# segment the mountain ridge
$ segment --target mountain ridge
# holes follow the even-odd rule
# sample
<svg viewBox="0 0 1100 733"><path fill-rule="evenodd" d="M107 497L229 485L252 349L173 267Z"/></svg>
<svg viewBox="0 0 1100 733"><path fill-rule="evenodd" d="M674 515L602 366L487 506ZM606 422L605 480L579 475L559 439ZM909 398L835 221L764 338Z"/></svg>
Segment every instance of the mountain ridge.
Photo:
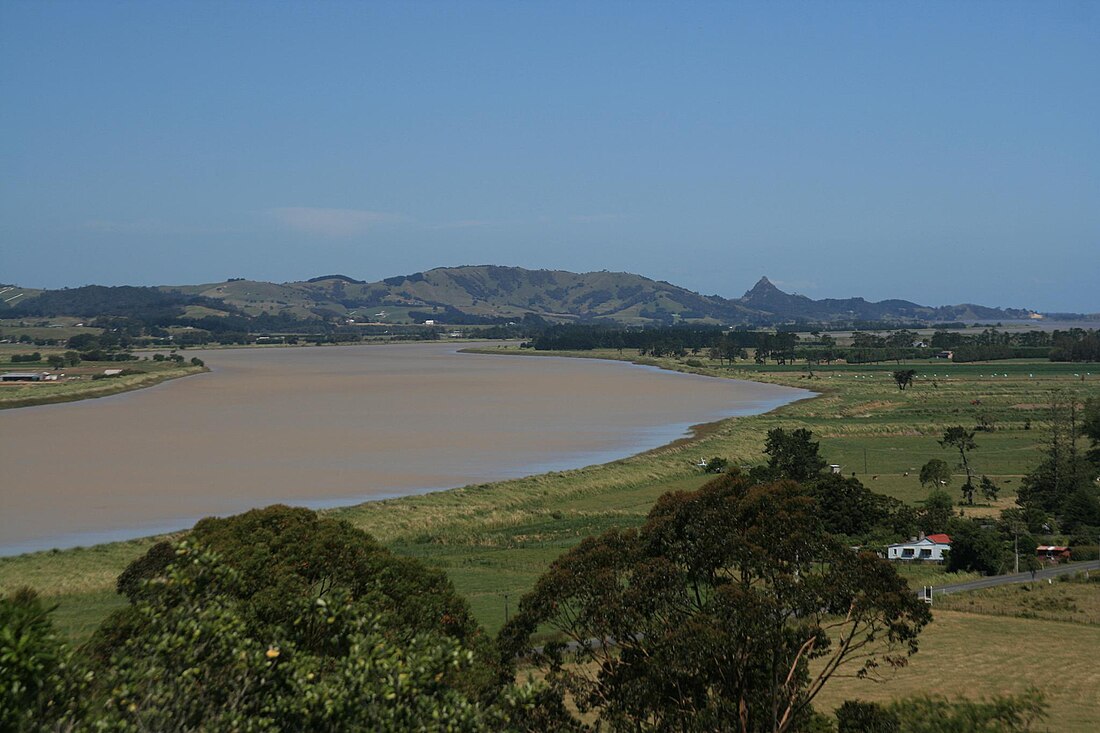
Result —
<svg viewBox="0 0 1100 733"><path fill-rule="evenodd" d="M798 322L827 324L841 322L876 321L907 323L1040 318L1036 310L969 305L927 306L898 298L872 302L860 297L815 299L783 291L764 275L739 298L704 295L667 282L627 272L596 271L583 273L493 265L465 265L439 268L369 282L341 274L329 274L298 281L275 283L234 278L218 283L152 287L174 305L250 316L269 315L397 323L430 320L459 322L462 317L480 319L521 319L530 315L553 321L610 321L627 325L686 323L759 326ZM0 315L45 315L49 309L79 301L80 289L30 291L13 306L0 306ZM108 314L108 291L133 300L138 294L131 289L86 286L94 290L97 312L72 312L55 314L89 316Z"/></svg>

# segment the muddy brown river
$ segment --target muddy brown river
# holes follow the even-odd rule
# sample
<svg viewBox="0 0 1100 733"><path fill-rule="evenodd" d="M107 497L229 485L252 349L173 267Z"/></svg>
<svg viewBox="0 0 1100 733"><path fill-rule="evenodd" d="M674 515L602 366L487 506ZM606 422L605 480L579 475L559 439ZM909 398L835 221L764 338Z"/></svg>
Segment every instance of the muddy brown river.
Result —
<svg viewBox="0 0 1100 733"><path fill-rule="evenodd" d="M0 555L92 544L184 528L203 516L228 514L278 502L321 508L600 463L648 450L686 435L690 426L736 415L759 413L810 395L808 391L743 381L712 379L613 362L565 358L461 354L453 343L404 345L247 349L196 352L213 371L116 396L71 403L0 411Z"/></svg>

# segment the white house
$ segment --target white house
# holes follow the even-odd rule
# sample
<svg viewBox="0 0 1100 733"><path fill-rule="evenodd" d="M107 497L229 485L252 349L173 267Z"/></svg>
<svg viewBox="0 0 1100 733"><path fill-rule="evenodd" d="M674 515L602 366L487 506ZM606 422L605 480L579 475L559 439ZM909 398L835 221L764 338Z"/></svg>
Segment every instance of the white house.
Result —
<svg viewBox="0 0 1100 733"><path fill-rule="evenodd" d="M944 559L943 553L950 549L951 539L948 535L942 534L922 535L907 542L889 545L888 549L887 558L892 561L897 560L921 560L941 563Z"/></svg>

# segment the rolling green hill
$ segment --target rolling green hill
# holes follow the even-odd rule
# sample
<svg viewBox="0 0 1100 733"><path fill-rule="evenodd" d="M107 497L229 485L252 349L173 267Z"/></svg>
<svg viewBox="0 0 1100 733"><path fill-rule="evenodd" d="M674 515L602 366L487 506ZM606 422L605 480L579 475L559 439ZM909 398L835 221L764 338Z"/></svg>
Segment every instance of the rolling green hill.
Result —
<svg viewBox="0 0 1100 733"><path fill-rule="evenodd" d="M471 266L452 268L438 268L426 272L390 278L374 283L355 283L339 276L292 285L324 296L352 310L393 307L424 311L455 309L468 314L489 317L520 318L527 314L534 314L551 320L608 319L629 323L684 319L715 322L756 322L760 318L757 312L716 296L703 296L686 289L633 274L608 272L578 273L493 266Z"/></svg>
<svg viewBox="0 0 1100 733"><path fill-rule="evenodd" d="M800 295L785 293L764 277L741 298L729 299L714 295L703 295L678 286L629 273L604 271L585 273L483 265L435 269L368 282L337 274L280 284L236 278L218 283L150 288L106 288L95 286L58 291L10 290L15 302L0 302L0 317L31 315L119 315L144 302L153 307L185 307L202 315L289 316L298 319L347 319L359 322L407 323L428 320L450 323L518 320L530 315L557 322L607 320L628 325L689 323L764 325L797 321L809 322L1003 320L1028 318L1032 311L965 305L930 307L902 300L870 302L860 298L815 300Z"/></svg>

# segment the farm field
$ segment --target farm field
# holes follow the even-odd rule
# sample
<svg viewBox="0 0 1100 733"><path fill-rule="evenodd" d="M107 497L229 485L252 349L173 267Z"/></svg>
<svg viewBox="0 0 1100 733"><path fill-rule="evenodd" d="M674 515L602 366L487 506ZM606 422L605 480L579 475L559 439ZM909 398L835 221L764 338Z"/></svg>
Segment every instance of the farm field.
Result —
<svg viewBox="0 0 1100 733"><path fill-rule="evenodd" d="M1037 728L1041 730L1088 733L1096 730L1100 720L1100 670L1095 662L1100 644L1100 626L1044 620L1001 617L938 609L933 610L934 621L921 634L919 652L910 659L909 665L895 672L886 682L878 683L850 678L833 678L814 702L819 711L832 711L848 698L876 702L925 694L976 699L1024 692L1030 687L1037 687L1045 694L1049 716Z"/></svg>
<svg viewBox="0 0 1100 733"><path fill-rule="evenodd" d="M915 386L901 392L889 375L898 365L816 368L810 378L805 367L748 365L690 367L678 360L632 359L637 362L701 374L758 380L812 389L821 395L763 415L730 419L700 427L693 438L613 463L436 493L361 504L328 512L372 533L397 553L419 559L445 570L488 631L495 632L518 601L553 559L584 537L610 528L640 524L653 501L668 490L693 490L709 479L694 466L701 457L724 456L737 466L761 463L764 436L769 428L810 428L821 441L821 455L874 490L915 504L928 495L914 473L931 457L955 462L936 442L945 427L956 424L972 426L982 417L994 432L978 432L973 461L977 473L991 476L1003 489L997 501L987 506L961 507L967 514L993 513L1011 504L1020 478L1037 459L1045 427L1045 412L1052 390L1071 391L1082 398L1100 396L1098 366L1025 362L965 365L937 371L936 384L920 376L929 364L901 365L919 370ZM871 700L938 690L978 695L1020 691L1047 678L1020 661L1039 659L1081 672L1069 686L1051 692L1052 730L1081 730L1088 718L1086 689L1096 689L1096 673L1083 668L1088 649L1100 648L1100 630L1084 623L959 612L972 609L962 593L937 606L935 621L924 634L919 659L892 684L864 689L839 683L826 689L836 702L855 695ZM152 541L144 540L0 559L0 592L28 583L59 605L58 621L73 639L85 638L100 618L122 602L110 592L114 577ZM966 579L945 574L938 566L904 568L914 587ZM935 689L920 689L924 664L938 673ZM578 357L621 358L616 352L577 353ZM959 499L957 475L948 487Z"/></svg>
<svg viewBox="0 0 1100 733"><path fill-rule="evenodd" d="M973 613L1021 618L1071 622L1100 626L1100 573L1093 572L1089 578L1089 574L1067 575L1051 582L1042 581L1031 583L1010 585L936 597L937 608Z"/></svg>

